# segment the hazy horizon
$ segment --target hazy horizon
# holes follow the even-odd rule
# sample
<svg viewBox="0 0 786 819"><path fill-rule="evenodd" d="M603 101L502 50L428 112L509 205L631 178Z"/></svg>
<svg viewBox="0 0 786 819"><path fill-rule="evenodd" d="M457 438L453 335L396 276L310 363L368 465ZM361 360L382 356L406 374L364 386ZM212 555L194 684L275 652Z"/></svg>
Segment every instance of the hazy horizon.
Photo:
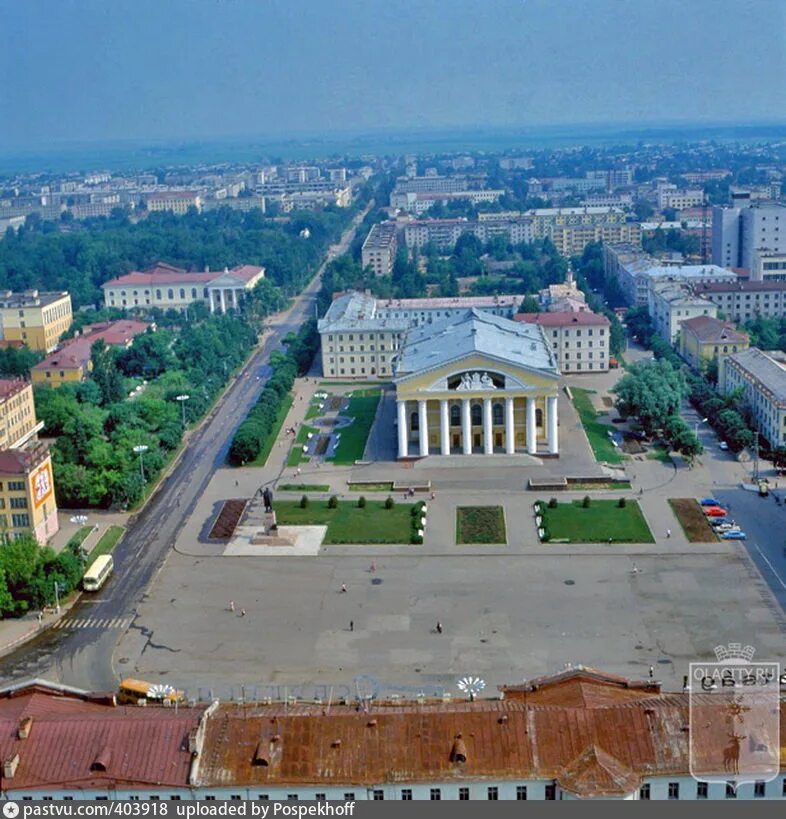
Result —
<svg viewBox="0 0 786 819"><path fill-rule="evenodd" d="M26 0L23 4L0 0L5 8L0 33L0 69L7 80L1 92L4 113L0 153L50 152L87 144L313 139L397 133L565 128L641 128L775 124L774 113L786 111L786 4L776 0L662 0L656 6L629 0L491 0L483 6L464 0L425 0L393 6L381 1L326 3L315 0L231 0L114 0L110 5L100 0Z"/></svg>

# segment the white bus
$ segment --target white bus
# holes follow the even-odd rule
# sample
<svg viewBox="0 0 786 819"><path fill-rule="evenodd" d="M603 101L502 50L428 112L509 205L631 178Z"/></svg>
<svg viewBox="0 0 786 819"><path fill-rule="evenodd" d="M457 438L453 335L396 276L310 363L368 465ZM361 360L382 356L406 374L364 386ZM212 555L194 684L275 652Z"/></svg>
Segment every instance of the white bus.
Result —
<svg viewBox="0 0 786 819"><path fill-rule="evenodd" d="M85 591L96 591L100 589L107 580L113 569L113 560L111 555L102 555L97 558L86 571L82 579L82 586Z"/></svg>

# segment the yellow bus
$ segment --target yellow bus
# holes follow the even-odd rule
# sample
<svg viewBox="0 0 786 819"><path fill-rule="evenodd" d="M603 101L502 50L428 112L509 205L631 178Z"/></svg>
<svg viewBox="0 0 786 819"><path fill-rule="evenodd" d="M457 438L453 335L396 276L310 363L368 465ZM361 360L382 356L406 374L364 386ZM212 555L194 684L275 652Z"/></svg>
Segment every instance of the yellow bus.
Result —
<svg viewBox="0 0 786 819"><path fill-rule="evenodd" d="M155 684L132 678L126 678L121 681L119 686L117 700L119 704L137 704L141 700L158 703L166 702L171 703L184 701L184 692L178 691L171 686L164 684Z"/></svg>
<svg viewBox="0 0 786 819"><path fill-rule="evenodd" d="M85 573L82 579L82 586L85 591L98 591L104 584L113 570L113 560L111 555L101 555L90 566Z"/></svg>

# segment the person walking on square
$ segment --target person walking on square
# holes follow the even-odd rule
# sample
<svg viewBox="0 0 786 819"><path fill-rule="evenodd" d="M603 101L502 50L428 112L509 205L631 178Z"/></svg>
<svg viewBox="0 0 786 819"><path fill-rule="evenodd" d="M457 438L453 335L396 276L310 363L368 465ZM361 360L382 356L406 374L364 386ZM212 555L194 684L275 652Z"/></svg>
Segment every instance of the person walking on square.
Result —
<svg viewBox="0 0 786 819"><path fill-rule="evenodd" d="M349 631L352 632L354 631L354 622L355 621L351 620L349 622Z"/></svg>
<svg viewBox="0 0 786 819"><path fill-rule="evenodd" d="M229 610L230 612L234 612L235 610L235 604L233 600L232 599L229 603Z"/></svg>
<svg viewBox="0 0 786 819"><path fill-rule="evenodd" d="M441 622L437 621L436 625L436 629L437 633L442 634L443 632L443 627Z"/></svg>

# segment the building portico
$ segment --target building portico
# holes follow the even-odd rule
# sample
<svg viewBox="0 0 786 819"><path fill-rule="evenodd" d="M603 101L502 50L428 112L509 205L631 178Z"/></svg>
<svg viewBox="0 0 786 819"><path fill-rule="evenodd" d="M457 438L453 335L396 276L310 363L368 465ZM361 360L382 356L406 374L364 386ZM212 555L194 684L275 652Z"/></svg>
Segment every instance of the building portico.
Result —
<svg viewBox="0 0 786 819"><path fill-rule="evenodd" d="M469 310L465 316L419 328L408 336L396 368L398 458L434 455L559 454L557 398L559 375L552 353L539 328Z"/></svg>

